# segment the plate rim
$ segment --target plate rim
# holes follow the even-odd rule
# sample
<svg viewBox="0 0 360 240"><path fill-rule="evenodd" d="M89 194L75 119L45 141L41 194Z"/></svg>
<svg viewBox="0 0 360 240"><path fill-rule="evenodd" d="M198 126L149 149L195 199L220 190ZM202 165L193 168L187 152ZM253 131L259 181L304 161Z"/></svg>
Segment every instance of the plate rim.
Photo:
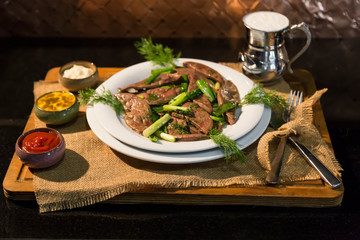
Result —
<svg viewBox="0 0 360 240"><path fill-rule="evenodd" d="M169 153L148 151L143 149L136 148L122 142L114 137L106 131L98 121L95 114L94 108L88 105L86 112L87 121L94 134L105 144L116 151L137 159L149 162L165 164L193 164L212 161L224 157L224 155L219 148L209 149L204 151L184 153ZM263 135L269 124L271 116L271 109L265 106L261 119L255 127L249 133L238 139L235 141L240 145L240 149L244 149L252 144L256 141Z"/></svg>

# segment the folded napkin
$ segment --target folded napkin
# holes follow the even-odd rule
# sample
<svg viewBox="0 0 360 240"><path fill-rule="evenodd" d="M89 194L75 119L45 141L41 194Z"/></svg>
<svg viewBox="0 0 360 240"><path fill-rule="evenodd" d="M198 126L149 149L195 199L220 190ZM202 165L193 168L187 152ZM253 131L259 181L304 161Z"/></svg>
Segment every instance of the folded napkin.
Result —
<svg viewBox="0 0 360 240"><path fill-rule="evenodd" d="M317 156L331 171L339 175L339 170L342 170L334 155L328 146L326 142L322 139L320 134L317 129L313 124L313 111L312 107L328 89L324 89L315 92L315 94L301 104L296 107L291 114L290 121L282 125L278 130L268 132L262 136L257 146L258 158L260 163L265 170L270 170L271 159L274 158L276 147L279 141L279 137L294 135L298 138L298 140ZM313 167L308 164L303 164L303 160L298 151L288 146L285 150L283 159L285 160L280 173L282 180L287 180L292 181L296 175L296 180L299 180L298 175L300 174L304 176L301 180L313 179L317 177L318 173Z"/></svg>
<svg viewBox="0 0 360 240"><path fill-rule="evenodd" d="M264 151L271 156L272 149L270 145L267 149L258 148L258 141L251 145L244 150L247 157L245 165L236 160L228 163L223 159L202 163L183 165L169 165L148 162L133 158L113 150L96 137L87 124L85 112L86 108L81 106L77 119L70 123L60 126L52 126L61 132L64 137L67 146L64 158L56 165L46 169L33 170L35 194L40 212L45 212L76 208L104 201L122 193L151 188L170 188L207 187L222 187L237 184L247 186L264 185L268 161L263 158L257 159ZM294 149L289 148L286 157L291 156L282 169L280 181L292 181L308 179L309 180L320 179L320 177ZM35 98L46 92L64 89L56 82L39 81L34 83L34 92ZM341 169L332 153L329 149L321 158L327 166L339 176ZM42 127L47 126L36 118L34 127ZM322 143L320 134L315 136L323 149L328 147ZM310 146L312 150L316 150L320 145ZM278 87L287 86L282 80ZM268 127L267 132L274 131Z"/></svg>

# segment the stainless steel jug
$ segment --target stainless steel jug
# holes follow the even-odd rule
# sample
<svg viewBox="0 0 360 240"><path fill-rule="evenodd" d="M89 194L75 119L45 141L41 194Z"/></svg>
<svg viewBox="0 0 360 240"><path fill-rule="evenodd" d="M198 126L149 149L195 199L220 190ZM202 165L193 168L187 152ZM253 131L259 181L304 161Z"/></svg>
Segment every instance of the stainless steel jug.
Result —
<svg viewBox="0 0 360 240"><path fill-rule="evenodd" d="M289 21L288 18L281 14L273 12L264 11L251 13L244 16L243 21L246 28L246 38L248 45L247 49L243 52L239 52L239 60L243 62L243 66L242 66L244 74L256 82L268 85L275 83L287 70L291 72L291 64L306 51L310 44L311 40L311 33L307 25L303 22L299 24L289 25ZM286 33L290 33L297 28L305 32L307 39L306 43L302 49L290 60L289 60L285 45L284 37Z"/></svg>

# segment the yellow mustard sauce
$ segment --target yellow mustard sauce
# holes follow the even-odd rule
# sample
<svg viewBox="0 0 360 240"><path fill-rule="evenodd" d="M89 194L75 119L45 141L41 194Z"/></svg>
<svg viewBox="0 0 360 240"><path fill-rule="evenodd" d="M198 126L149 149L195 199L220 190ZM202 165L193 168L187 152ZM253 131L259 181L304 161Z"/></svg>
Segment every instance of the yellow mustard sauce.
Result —
<svg viewBox="0 0 360 240"><path fill-rule="evenodd" d="M38 99L36 103L39 108L46 111L61 111L66 109L70 107L74 104L76 100L75 96L67 92L57 91L59 92L52 92L45 95Z"/></svg>

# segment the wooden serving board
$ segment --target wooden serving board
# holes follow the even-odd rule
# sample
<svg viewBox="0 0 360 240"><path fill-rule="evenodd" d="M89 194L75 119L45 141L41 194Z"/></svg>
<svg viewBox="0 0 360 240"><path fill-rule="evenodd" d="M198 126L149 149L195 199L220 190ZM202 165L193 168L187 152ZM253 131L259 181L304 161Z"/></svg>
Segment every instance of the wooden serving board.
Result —
<svg viewBox="0 0 360 240"><path fill-rule="evenodd" d="M136 192L124 193L106 201L108 203L151 203L209 205L250 205L298 207L332 207L340 205L343 198L344 188L333 189L320 180L312 181L291 182L275 186L256 186L248 187L233 185L228 187L214 188L162 189L143 189ZM23 165L16 155L14 154L3 182L3 188L5 196L10 199L17 200L35 200L33 182L33 175L27 166ZM289 84L292 89L304 91L305 97L313 94L316 90L315 82L311 74L304 70L295 70L293 74L284 76L285 81ZM332 146L320 103L317 103L314 107L314 122L321 134L323 138L332 150ZM98 68L100 80L103 81L124 68ZM49 70L44 81L57 81L57 75L59 71L59 67ZM24 132L34 128L34 120L36 115L32 112L25 127Z"/></svg>

